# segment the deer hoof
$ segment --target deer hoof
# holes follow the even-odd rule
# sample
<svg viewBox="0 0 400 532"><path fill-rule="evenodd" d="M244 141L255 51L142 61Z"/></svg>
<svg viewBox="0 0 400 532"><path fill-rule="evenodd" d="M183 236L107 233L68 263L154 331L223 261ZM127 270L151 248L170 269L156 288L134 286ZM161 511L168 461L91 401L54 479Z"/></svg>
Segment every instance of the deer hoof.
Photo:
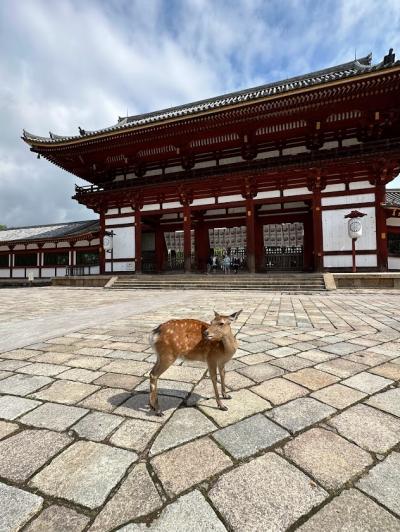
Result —
<svg viewBox="0 0 400 532"><path fill-rule="evenodd" d="M222 405L218 405L219 409L225 411L229 410L228 409L228 407L224 405L220 404Z"/></svg>
<svg viewBox="0 0 400 532"><path fill-rule="evenodd" d="M232 397L230 395L226 394L222 396L224 397L223 398L226 400L232 399Z"/></svg>
<svg viewBox="0 0 400 532"><path fill-rule="evenodd" d="M155 415L159 417L165 416L164 415L164 414L161 410L157 410L156 412L155 410Z"/></svg>

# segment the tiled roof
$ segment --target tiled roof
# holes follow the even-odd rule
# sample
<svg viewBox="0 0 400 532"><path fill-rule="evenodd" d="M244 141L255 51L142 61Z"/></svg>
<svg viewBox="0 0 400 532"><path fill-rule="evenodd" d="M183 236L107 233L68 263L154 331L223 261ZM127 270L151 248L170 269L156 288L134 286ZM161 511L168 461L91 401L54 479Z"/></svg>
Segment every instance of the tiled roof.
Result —
<svg viewBox="0 0 400 532"><path fill-rule="evenodd" d="M77 236L98 231L99 229L99 220L92 220L90 221L82 221L56 224L37 226L14 228L9 228L4 230L0 230L0 242L24 241L33 240L31 241L58 239L62 237L66 237Z"/></svg>
<svg viewBox="0 0 400 532"><path fill-rule="evenodd" d="M395 55L390 52L384 61L375 65L371 64L372 59L371 55L339 65L277 82L270 83L256 87L211 98L179 106L153 112L119 119L117 124L107 128L94 131L86 131L79 127L80 135L66 136L60 136L50 132L49 137L41 137L23 130L23 139L28 142L56 143L62 141L74 140L103 133L112 132L143 125L161 122L169 119L187 116L194 116L199 113L265 97L272 96L296 90L344 79L394 66L400 65L400 61L395 62Z"/></svg>
<svg viewBox="0 0 400 532"><path fill-rule="evenodd" d="M386 201L385 205L388 206L395 206L400 207L400 189L387 189L386 192Z"/></svg>

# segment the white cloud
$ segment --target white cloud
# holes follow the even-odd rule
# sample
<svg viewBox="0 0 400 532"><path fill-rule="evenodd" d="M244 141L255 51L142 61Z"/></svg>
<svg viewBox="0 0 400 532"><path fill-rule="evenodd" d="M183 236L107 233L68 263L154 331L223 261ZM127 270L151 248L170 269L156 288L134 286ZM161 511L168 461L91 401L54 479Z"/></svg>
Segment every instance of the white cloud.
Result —
<svg viewBox="0 0 400 532"><path fill-rule="evenodd" d="M3 0L0 4L0 175L0 222L10 226L70 220L96 216L71 200L75 178L43 160L37 160L19 138L23 129L46 136L49 130L61 134L75 134L79 125L89 130L105 127L116 122L118 116L150 111L299 74L351 59L356 47L359 56L373 50L378 61L391 45L400 51L400 10L398 0L377 1L351 0L316 2L312 0L157 0L108 0L104 2L92 0L59 0L52 2L41 0Z"/></svg>

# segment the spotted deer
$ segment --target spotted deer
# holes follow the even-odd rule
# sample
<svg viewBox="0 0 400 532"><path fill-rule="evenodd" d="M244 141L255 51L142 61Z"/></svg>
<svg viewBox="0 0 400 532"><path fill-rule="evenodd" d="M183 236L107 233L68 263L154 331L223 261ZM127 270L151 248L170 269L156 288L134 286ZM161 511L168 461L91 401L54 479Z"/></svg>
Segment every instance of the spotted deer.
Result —
<svg viewBox="0 0 400 532"><path fill-rule="evenodd" d="M225 364L232 358L238 347L237 341L231 329L231 323L236 320L242 310L239 311L227 316L216 313L210 324L199 320L191 319L170 320L160 325L151 332L150 341L157 355L157 360L150 374L150 406L158 416L163 415L159 407L157 389L158 378L180 357L189 360L204 361L207 365L213 386L218 407L222 410L227 410L226 406L222 404L217 387L217 367L220 375L222 398L230 399L225 387Z"/></svg>

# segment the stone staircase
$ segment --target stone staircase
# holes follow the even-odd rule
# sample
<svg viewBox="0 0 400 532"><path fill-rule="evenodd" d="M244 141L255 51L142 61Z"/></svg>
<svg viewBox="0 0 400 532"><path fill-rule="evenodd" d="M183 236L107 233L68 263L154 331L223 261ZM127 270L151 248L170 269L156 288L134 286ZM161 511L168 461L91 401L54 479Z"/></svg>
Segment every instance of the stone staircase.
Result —
<svg viewBox="0 0 400 532"><path fill-rule="evenodd" d="M145 289L160 290L216 290L227 291L236 290L271 291L291 293L306 292L320 292L326 289L323 275L310 273L275 273L271 274L257 274L253 275L239 274L224 275L220 274L211 275L199 274L131 275L126 275L113 278L112 282L108 283L106 288L124 290L141 290Z"/></svg>

